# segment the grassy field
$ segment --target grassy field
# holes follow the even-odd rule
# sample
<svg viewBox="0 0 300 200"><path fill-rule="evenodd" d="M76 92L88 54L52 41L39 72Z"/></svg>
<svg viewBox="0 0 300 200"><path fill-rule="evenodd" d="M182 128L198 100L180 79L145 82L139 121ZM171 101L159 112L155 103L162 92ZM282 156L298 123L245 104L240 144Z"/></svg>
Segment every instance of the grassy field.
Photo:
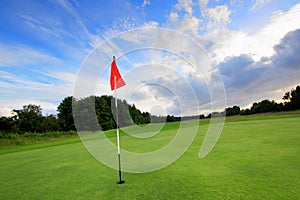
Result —
<svg viewBox="0 0 300 200"><path fill-rule="evenodd" d="M0 152L0 199L299 199L300 183L300 113L284 113L279 114L227 117L223 132L217 144L211 153L204 159L198 159L199 150L208 126L208 120L201 121L198 133L192 145L182 157L168 167L158 171L142 174L123 173L123 177L126 183L122 185L117 185L118 175L117 171L109 168L100 163L87 152L78 138L71 138L55 142L11 148L2 148ZM123 134L121 138L123 145L131 151L152 150L152 145L165 145L166 138L169 139L176 131L179 123L168 123L156 139L142 146L133 139ZM107 133L113 140L113 131L108 131Z"/></svg>

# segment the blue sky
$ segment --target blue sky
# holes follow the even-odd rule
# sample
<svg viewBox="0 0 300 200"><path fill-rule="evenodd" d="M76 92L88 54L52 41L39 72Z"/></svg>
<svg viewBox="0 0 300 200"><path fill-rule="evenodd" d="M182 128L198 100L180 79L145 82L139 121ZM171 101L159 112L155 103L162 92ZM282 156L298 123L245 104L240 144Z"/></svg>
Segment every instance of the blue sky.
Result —
<svg viewBox="0 0 300 200"><path fill-rule="evenodd" d="M194 41L202 47L211 60L211 70L202 78L187 61L194 61L188 50L180 49L180 56L163 49L151 49L126 52L110 52L117 55L119 68L128 86L120 88L120 98L124 98L144 111L151 111L155 114L190 114L205 113L215 110L221 111L224 104L218 102L212 107L210 89L215 82L215 77L221 78L226 98L220 98L228 106L239 105L245 108L252 103L266 98L280 100L284 93L300 83L300 60L298 54L300 47L300 0L251 0L247 1L235 0L155 0L127 1L123 0L97 1L62 0L52 1L11 1L2 0L0 8L0 115L7 115L11 109L20 109L23 105L32 104L41 105L44 114L56 113L57 106L67 96L73 95L83 70L87 67L93 72L84 77L84 87L92 88L90 93L98 95L113 94L109 89L109 66L105 59L96 60L97 54L92 52L109 51L102 46L108 42L113 46L132 45L142 42L150 46L154 38L147 38L148 42L143 41L144 33L138 29L149 27L175 31ZM167 37L160 37L155 41L172 49L169 43L177 43L173 33ZM192 88L196 97L192 100L186 90L187 86ZM131 38L127 35L121 35L125 31L132 31ZM93 69L89 63L97 62ZM191 43L183 43L187 49ZM97 80L91 83L85 83L90 80ZM184 109L179 110L179 103ZM183 95L182 99L175 95ZM138 80L131 80L138 76ZM186 84L184 80L188 80L188 86Z"/></svg>

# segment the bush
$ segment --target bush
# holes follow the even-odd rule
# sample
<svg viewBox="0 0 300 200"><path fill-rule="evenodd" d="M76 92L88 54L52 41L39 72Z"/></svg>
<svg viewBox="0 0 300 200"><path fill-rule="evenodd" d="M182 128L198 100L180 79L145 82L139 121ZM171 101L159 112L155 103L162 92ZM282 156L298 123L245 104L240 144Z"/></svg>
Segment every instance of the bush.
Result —
<svg viewBox="0 0 300 200"><path fill-rule="evenodd" d="M63 134L63 132L56 131L53 131L45 133L46 136L52 138L57 138L62 136Z"/></svg>
<svg viewBox="0 0 300 200"><path fill-rule="evenodd" d="M73 130L68 130L70 131L64 132L64 135L71 136L77 135L77 132Z"/></svg>
<svg viewBox="0 0 300 200"><path fill-rule="evenodd" d="M6 134L0 131L0 139L4 138L5 135Z"/></svg>
<svg viewBox="0 0 300 200"><path fill-rule="evenodd" d="M65 136L72 136L77 135L77 132L75 131L69 131L65 132L57 131L52 131L50 132L42 133L28 132L24 134L24 137L29 139L33 139L50 138L59 138Z"/></svg>
<svg viewBox="0 0 300 200"><path fill-rule="evenodd" d="M36 134L38 133L26 132L24 135L25 138L29 138L32 139L36 138L37 135Z"/></svg>
<svg viewBox="0 0 300 200"><path fill-rule="evenodd" d="M21 137L20 136L19 134L11 133L6 133L2 132L0 135L1 135L0 138L3 139L1 138L5 139L16 140Z"/></svg>

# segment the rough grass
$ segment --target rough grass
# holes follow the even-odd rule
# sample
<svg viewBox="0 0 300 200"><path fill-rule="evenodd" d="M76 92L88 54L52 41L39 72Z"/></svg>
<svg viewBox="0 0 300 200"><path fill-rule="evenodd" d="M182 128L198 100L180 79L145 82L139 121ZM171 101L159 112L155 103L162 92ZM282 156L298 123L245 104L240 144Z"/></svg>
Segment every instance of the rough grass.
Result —
<svg viewBox="0 0 300 200"><path fill-rule="evenodd" d="M200 120L200 127L197 135L192 145L182 157L169 166L161 170L144 174L137 174L123 173L123 177L126 183L122 185L117 185L118 175L117 171L109 168L100 163L89 154L77 138L66 139L59 142L41 144L23 147L18 147L17 152L0 154L0 199L295 199L299 199L300 171L300 115L296 113L290 113L281 115L275 114L264 115L228 117L219 141L211 153L205 159L199 159L198 155L200 147L207 129L209 120ZM176 132L179 123L170 123L165 126L161 134L157 135L162 140L155 140L158 145L164 145L166 139ZM137 144L135 140L122 134L122 144L126 147L139 152L141 147L145 150L151 149L151 143L144 146ZM105 133L113 138L113 131ZM0 152L5 152L4 148Z"/></svg>

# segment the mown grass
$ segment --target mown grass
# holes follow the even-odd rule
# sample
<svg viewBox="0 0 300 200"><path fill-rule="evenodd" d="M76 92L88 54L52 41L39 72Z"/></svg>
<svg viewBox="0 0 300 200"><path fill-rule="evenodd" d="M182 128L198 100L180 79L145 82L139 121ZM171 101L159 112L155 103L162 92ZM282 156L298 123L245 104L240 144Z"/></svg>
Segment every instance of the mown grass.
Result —
<svg viewBox="0 0 300 200"><path fill-rule="evenodd" d="M44 144L33 149L19 148L19 152L0 154L0 199L295 199L299 199L300 171L300 114L294 113L281 115L275 114L264 115L228 117L219 141L211 153L205 159L199 159L198 155L200 147L207 129L209 120L200 120L200 126L196 137L192 145L182 157L166 168L153 172L142 174L123 173L123 177L126 183L122 185L117 185L118 175L117 171L109 168L100 163L89 154L77 138L66 139L48 146ZM137 144L137 140L123 134L121 140L124 147L138 152L142 150L151 150L153 145L162 145L174 135L178 127L178 123L168 123L163 131L155 136L151 143L144 139ZM113 140L113 130L106 133Z"/></svg>
<svg viewBox="0 0 300 200"><path fill-rule="evenodd" d="M5 143L2 147L0 144L0 155L3 154L11 153L16 152L25 151L37 149L45 148L49 147L62 145L75 143L79 143L80 141L81 140L77 137L79 136L72 136L68 137L50 138L46 138L42 140L38 140L34 141L31 139L21 143L13 141L12 142L8 141L6 142L5 140L1 142Z"/></svg>
<svg viewBox="0 0 300 200"><path fill-rule="evenodd" d="M67 132L59 132L37 133L27 133L23 134L3 133L2 134L0 138L0 155L3 154L7 153L33 149L46 147L49 146L54 146L67 143L72 143L75 141L79 142L78 134L74 131L69 131Z"/></svg>

